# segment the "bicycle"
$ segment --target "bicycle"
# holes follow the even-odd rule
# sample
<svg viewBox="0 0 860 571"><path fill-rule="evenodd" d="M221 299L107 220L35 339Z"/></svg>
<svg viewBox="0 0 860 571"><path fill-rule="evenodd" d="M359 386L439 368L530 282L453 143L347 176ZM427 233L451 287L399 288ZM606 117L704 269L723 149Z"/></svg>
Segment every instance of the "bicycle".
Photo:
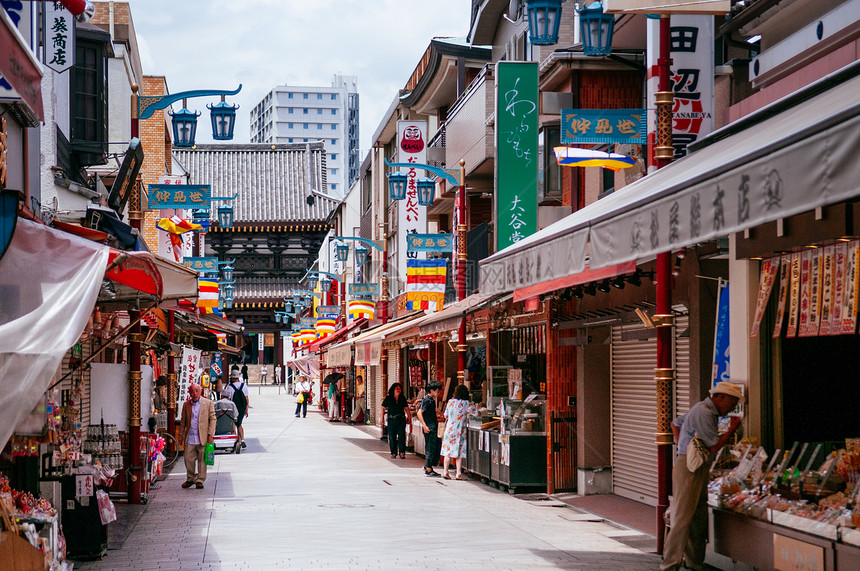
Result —
<svg viewBox="0 0 860 571"><path fill-rule="evenodd" d="M157 429L156 435L164 439L165 445L161 453L165 459L162 466L169 467L175 464L179 457L179 448L177 439L165 429Z"/></svg>

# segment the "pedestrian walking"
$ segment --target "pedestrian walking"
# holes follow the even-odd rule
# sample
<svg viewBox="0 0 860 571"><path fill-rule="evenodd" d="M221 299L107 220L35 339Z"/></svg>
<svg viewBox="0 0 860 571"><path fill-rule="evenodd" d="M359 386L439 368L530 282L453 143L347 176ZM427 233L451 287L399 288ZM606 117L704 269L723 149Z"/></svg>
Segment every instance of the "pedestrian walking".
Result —
<svg viewBox="0 0 860 571"><path fill-rule="evenodd" d="M338 400L339 400L339 381L329 383L327 398L328 404L329 422L340 422L340 408Z"/></svg>
<svg viewBox="0 0 860 571"><path fill-rule="evenodd" d="M280 364L275 365L274 374L274 384L279 385L282 381L281 377L282 373L282 368Z"/></svg>
<svg viewBox="0 0 860 571"><path fill-rule="evenodd" d="M466 479L462 474L462 462L467 452L467 418L469 414L476 414L477 406L470 401L470 393L465 385L458 385L455 390L454 397L447 403L444 414L446 424L441 446L441 453L444 458L442 477L450 480L449 472L450 462L454 458L456 468L455 477L458 481Z"/></svg>
<svg viewBox="0 0 860 571"><path fill-rule="evenodd" d="M261 367L260 372L260 376L261 382L263 385L267 384L267 367L264 363Z"/></svg>
<svg viewBox="0 0 860 571"><path fill-rule="evenodd" d="M405 459L406 437L406 426L411 423L411 414L407 400L403 393L403 386L399 382L391 385L388 394L381 404L381 413L380 424L387 413L387 423L389 447L392 458L396 458L399 453L401 459Z"/></svg>
<svg viewBox="0 0 860 571"><path fill-rule="evenodd" d="M736 416L731 418L728 430L721 436L718 431L718 419L732 411L743 396L742 389L736 384L722 380L710 390L710 396L692 407L686 414L675 419L671 426L678 448L678 452L673 470L673 491L672 524L664 548L661 570L676 570L680 568L684 559L687 567L703 569L708 531L707 488L710 462L708 458L694 472L687 467L687 448L694 437L698 437L711 454L716 454L739 428L741 419Z"/></svg>
<svg viewBox="0 0 860 571"><path fill-rule="evenodd" d="M301 376L299 381L296 386L297 398L297 405L295 415L297 418L301 415L304 419L306 417L308 402L311 398L311 384L306 376Z"/></svg>
<svg viewBox="0 0 860 571"><path fill-rule="evenodd" d="M442 388L441 384L438 381L432 380L427 383L427 393L421 402L417 415L422 427L425 438L425 459L424 470L425 476L432 477L438 477L440 474L433 469L438 464L440 451L438 433L438 422L436 405L436 401Z"/></svg>
<svg viewBox="0 0 860 571"><path fill-rule="evenodd" d="M191 384L188 389L189 399L184 402L181 415L180 440L185 443L183 453L187 474L186 481L182 484L182 488L190 488L193 484L198 489L202 489L207 475L207 467L205 463L205 444L214 442L216 419L213 401L202 397L202 387L197 384Z"/></svg>
<svg viewBox="0 0 860 571"><path fill-rule="evenodd" d="M249 402L249 396L247 383L242 380L239 370L231 371L231 381L224 389L225 392L236 406L237 410L237 418L236 422L238 439L241 443L242 448L247 447L244 438L243 420L248 416Z"/></svg>
<svg viewBox="0 0 860 571"><path fill-rule="evenodd" d="M249 383L248 369L247 364L243 364L241 370L242 377L245 383Z"/></svg>

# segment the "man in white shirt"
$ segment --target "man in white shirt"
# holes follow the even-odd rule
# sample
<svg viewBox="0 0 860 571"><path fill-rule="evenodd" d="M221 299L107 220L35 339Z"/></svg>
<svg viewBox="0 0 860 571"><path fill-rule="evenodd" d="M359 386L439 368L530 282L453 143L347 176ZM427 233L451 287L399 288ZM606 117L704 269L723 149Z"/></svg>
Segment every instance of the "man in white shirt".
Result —
<svg viewBox="0 0 860 571"><path fill-rule="evenodd" d="M262 382L260 383L265 385L267 380L267 368L265 364L261 366L260 375L261 381Z"/></svg>
<svg viewBox="0 0 860 571"><path fill-rule="evenodd" d="M277 364L274 371L274 384L279 385L282 381L281 376L282 370L281 365Z"/></svg>
<svg viewBox="0 0 860 571"><path fill-rule="evenodd" d="M191 384L188 389L189 399L183 404L180 429L181 441L185 443L183 454L187 472L187 479L181 486L186 489L194 485L199 489L203 488L207 473L204 454L205 445L214 441L214 436L216 421L213 401L202 397L202 387L197 384Z"/></svg>

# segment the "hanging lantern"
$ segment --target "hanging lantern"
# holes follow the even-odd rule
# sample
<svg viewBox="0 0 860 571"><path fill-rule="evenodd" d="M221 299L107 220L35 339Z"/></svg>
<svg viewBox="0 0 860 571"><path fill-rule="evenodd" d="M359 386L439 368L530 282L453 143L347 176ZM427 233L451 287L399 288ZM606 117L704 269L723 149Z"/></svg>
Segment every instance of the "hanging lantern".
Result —
<svg viewBox="0 0 860 571"><path fill-rule="evenodd" d="M580 19L581 37L584 55L593 56L605 56L610 55L615 21L613 14L604 13L602 3L598 1L577 11Z"/></svg>
<svg viewBox="0 0 860 571"><path fill-rule="evenodd" d="M232 228L233 224L234 216L233 211L233 207L225 205L226 206L219 206L218 211L218 219L220 227L226 229Z"/></svg>
<svg viewBox="0 0 860 571"><path fill-rule="evenodd" d="M344 262L348 261L349 248L349 244L342 242L338 242L335 249L335 254L337 261Z"/></svg>
<svg viewBox="0 0 860 571"><path fill-rule="evenodd" d="M226 103L222 94L221 102L215 105L206 105L210 110L211 123L212 125L213 139L218 140L232 140L236 115L236 111L239 106Z"/></svg>
<svg viewBox="0 0 860 571"><path fill-rule="evenodd" d="M205 209L194 209L192 212L192 219L195 224L201 224L209 220L209 211Z"/></svg>
<svg viewBox="0 0 860 571"><path fill-rule="evenodd" d="M319 283L321 292L327 292L331 289L332 279L324 275L319 278Z"/></svg>
<svg viewBox="0 0 860 571"><path fill-rule="evenodd" d="M388 175L388 182L390 197L392 201L402 200L406 198L407 182L407 174L400 172L393 172Z"/></svg>
<svg viewBox="0 0 860 571"><path fill-rule="evenodd" d="M275 312L275 316L274 316L276 324L277 323L281 323L282 319L281 318L281 314L277 312Z"/></svg>
<svg viewBox="0 0 860 571"><path fill-rule="evenodd" d="M233 281L234 269L231 265L227 265L222 268L223 281L229 282Z"/></svg>
<svg viewBox="0 0 860 571"><path fill-rule="evenodd" d="M293 311L293 304L288 302L284 304L284 311L287 313L292 313Z"/></svg>
<svg viewBox="0 0 860 571"><path fill-rule="evenodd" d="M359 244L355 249L355 260L357 265L361 266L365 264L368 260L368 256L369 248Z"/></svg>
<svg viewBox="0 0 860 571"><path fill-rule="evenodd" d="M225 310L226 309L232 309L233 307L233 298L225 298L224 303Z"/></svg>
<svg viewBox="0 0 860 571"><path fill-rule="evenodd" d="M417 187L418 203L422 206L431 206L435 199L435 181L428 177L424 177L418 180Z"/></svg>
<svg viewBox="0 0 860 571"><path fill-rule="evenodd" d="M197 118L201 113L191 111L186 108L186 100L183 98L183 108L179 111L175 113L171 111L169 113L172 119L173 139L174 146L179 147L190 147L194 146L197 126Z"/></svg>
<svg viewBox="0 0 860 571"><path fill-rule="evenodd" d="M529 34L529 40L532 45L552 45L558 42L560 18L562 10L561 5L565 0L526 0Z"/></svg>
<svg viewBox="0 0 860 571"><path fill-rule="evenodd" d="M224 289L225 293L224 298L225 296L225 300L229 299L233 299L234 295L234 286L231 284L227 284Z"/></svg>
<svg viewBox="0 0 860 571"><path fill-rule="evenodd" d="M308 288L313 289L317 288L318 279L319 281L319 276L316 274L310 274L306 276L306 281Z"/></svg>

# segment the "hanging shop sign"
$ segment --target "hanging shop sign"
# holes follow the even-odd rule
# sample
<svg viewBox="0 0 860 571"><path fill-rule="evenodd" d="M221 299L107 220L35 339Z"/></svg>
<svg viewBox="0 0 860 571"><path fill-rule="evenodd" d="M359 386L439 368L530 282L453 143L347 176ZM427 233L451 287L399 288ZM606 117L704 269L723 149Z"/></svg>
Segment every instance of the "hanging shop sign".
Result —
<svg viewBox="0 0 860 571"><path fill-rule="evenodd" d="M500 251L535 232L537 228L538 137L538 64L534 62L499 62L496 66L496 146L498 153L496 178L498 182L496 219L498 223L496 251Z"/></svg>
<svg viewBox="0 0 860 571"><path fill-rule="evenodd" d="M423 259L424 255L418 252L410 251L407 246L407 236L413 233L422 233L427 231L427 223L426 208L420 206L418 202L417 187L418 180L427 175L423 169L409 168L400 171L407 175L406 198L398 203L398 230L397 263L396 274L402 283L406 281L407 259ZM414 163L427 164L427 121L397 121L397 163Z"/></svg>
<svg viewBox="0 0 860 571"><path fill-rule="evenodd" d="M675 160L687 156L687 146L713 131L714 94L714 17L695 15L671 15L671 64L670 75L673 79L673 89L674 94L672 140ZM659 19L647 19L647 69L655 69L659 55ZM654 101L659 85L659 74L652 74L646 82L648 101ZM656 141L656 110L648 110L648 140L652 143ZM649 164L653 164L653 146L649 146Z"/></svg>
<svg viewBox="0 0 860 571"><path fill-rule="evenodd" d="M731 0L700 0L693 2L686 0L603 0L604 10L608 13L670 14L699 14L722 15L728 14L731 10Z"/></svg>
<svg viewBox="0 0 860 571"><path fill-rule="evenodd" d="M181 264L188 268L202 273L217 272L218 270L218 259L215 257L184 257Z"/></svg>
<svg viewBox="0 0 860 571"><path fill-rule="evenodd" d="M317 307L317 312L318 316L329 315L338 315L340 311L340 306L336 305L321 305Z"/></svg>
<svg viewBox="0 0 860 571"><path fill-rule="evenodd" d="M435 234L421 234L416 233L407 235L407 241L408 251L437 252L443 252L447 253L452 251L454 242L452 234L439 233Z"/></svg>
<svg viewBox="0 0 860 571"><path fill-rule="evenodd" d="M27 41L20 33L7 10L0 9L0 53L5 54L0 59L0 73L2 77L1 83L5 83L9 88L2 93L2 97L21 101L27 112L28 125L36 126L39 121L44 121L44 112L42 102L41 84L42 70ZM19 25L23 25L19 19Z"/></svg>
<svg viewBox="0 0 860 571"><path fill-rule="evenodd" d="M713 362L711 383L714 387L719 382L729 380L730 358L730 304L730 294L729 283L721 280L718 287L717 312L716 318Z"/></svg>
<svg viewBox="0 0 860 571"><path fill-rule="evenodd" d="M568 144L642 144L647 143L646 134L646 118L647 114L645 109L563 109L561 113L561 143Z"/></svg>
<svg viewBox="0 0 860 571"><path fill-rule="evenodd" d="M211 200L211 185L187 185L165 184L150 184L148 188L149 204L149 209L161 209L192 208L196 209L209 208Z"/></svg>
<svg viewBox="0 0 860 571"><path fill-rule="evenodd" d="M121 216L127 204L144 160L144 151L140 139L135 137L131 139L129 146L124 156L117 175L112 185L108 198L108 206L118 213Z"/></svg>
<svg viewBox="0 0 860 571"><path fill-rule="evenodd" d="M200 384L202 371L201 364L201 357L202 351L183 345L180 358L180 370L178 378L178 389L177 410L181 410L181 404L186 399L188 386L193 383Z"/></svg>
<svg viewBox="0 0 860 571"><path fill-rule="evenodd" d="M379 283L350 283L348 286L348 294L350 297L359 296L375 296L379 295Z"/></svg>
<svg viewBox="0 0 860 571"><path fill-rule="evenodd" d="M329 367L347 367L351 365L352 357L351 347L348 345L340 347L335 347L329 350L326 354L326 365Z"/></svg>
<svg viewBox="0 0 860 571"><path fill-rule="evenodd" d="M60 2L49 1L44 3L44 9L45 21L43 29L44 33L44 45L46 51L45 64L57 73L61 73L67 70L74 64L76 51L75 46L75 18Z"/></svg>

